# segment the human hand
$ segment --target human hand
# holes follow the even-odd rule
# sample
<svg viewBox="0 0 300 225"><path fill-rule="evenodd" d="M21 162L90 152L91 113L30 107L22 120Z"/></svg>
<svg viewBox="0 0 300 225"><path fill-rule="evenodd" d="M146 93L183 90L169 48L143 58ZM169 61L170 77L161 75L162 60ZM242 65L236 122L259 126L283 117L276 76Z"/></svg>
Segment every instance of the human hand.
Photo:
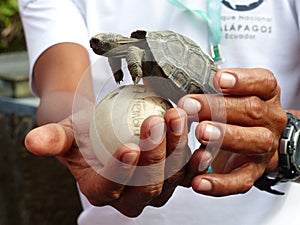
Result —
<svg viewBox="0 0 300 225"><path fill-rule="evenodd" d="M138 216L147 205L160 206L164 204L171 196L177 185L183 181L186 172L184 166L190 155L189 149L187 145L187 116L181 109L171 109L166 113L165 118L154 116L145 120L141 129L141 142L140 146L128 143L120 146L111 159L104 167L94 156L91 150L88 134L88 123L74 124L74 116L66 119L58 123L54 123L42 126L31 131L27 136L25 140L26 147L34 154L41 155L56 156L62 163L68 167L78 183L80 189L92 204L96 206L111 205L122 213L128 216ZM79 114L75 116L78 121L87 117L85 113ZM75 132L81 132L79 139L75 139ZM149 170L139 168L144 168L149 165ZM80 125L80 131L75 127Z"/></svg>
<svg viewBox="0 0 300 225"><path fill-rule="evenodd" d="M192 95L183 97L179 102L178 106L184 109L188 114L190 120L195 120L200 122L196 130L196 137L204 146L208 145L212 146L217 145L221 141L221 148L213 163L213 173L203 174L194 177L192 184L193 189L199 193L216 196L222 196L246 192L252 187L254 183L264 172L268 172L274 170L278 164L278 148L280 136L287 123L287 116L280 103L280 88L274 76L270 71L263 69L224 69L217 72L215 76L215 84L225 96L215 95L211 96L199 95ZM214 120L210 121L213 113ZM203 148L200 149L199 152L203 152Z"/></svg>

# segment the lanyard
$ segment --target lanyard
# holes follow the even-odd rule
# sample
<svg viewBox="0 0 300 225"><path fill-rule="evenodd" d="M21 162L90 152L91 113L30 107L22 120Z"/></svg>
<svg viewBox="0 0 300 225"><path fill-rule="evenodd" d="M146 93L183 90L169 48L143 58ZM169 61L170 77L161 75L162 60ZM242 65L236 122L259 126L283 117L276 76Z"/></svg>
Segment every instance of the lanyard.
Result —
<svg viewBox="0 0 300 225"><path fill-rule="evenodd" d="M188 7L182 3L178 0L168 0L171 4L179 8L183 9L201 16L206 22L208 26L208 39L209 45L211 49L211 54L212 58L215 62L219 62L223 60L222 56L221 55L221 47L220 43L221 39L221 6L222 0L206 0L207 2L207 13L206 15L204 11L197 9L192 9Z"/></svg>

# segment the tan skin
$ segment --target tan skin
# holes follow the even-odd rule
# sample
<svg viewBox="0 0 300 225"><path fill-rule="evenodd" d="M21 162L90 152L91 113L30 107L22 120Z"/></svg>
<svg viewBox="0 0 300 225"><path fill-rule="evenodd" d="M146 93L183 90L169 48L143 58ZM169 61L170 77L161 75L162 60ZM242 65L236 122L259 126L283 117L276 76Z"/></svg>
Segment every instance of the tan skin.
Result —
<svg viewBox="0 0 300 225"><path fill-rule="evenodd" d="M38 123L40 127L31 131L27 136L25 140L26 147L33 153L39 155L56 156L63 164L67 166L77 181L81 190L92 204L99 206L106 205L111 205L124 214L128 216L138 216L146 205L161 206L168 200L179 183L190 183L190 181L183 181L187 170L178 168L176 163L167 165L162 164L157 170L153 179L156 183L144 186L129 186L111 181L99 175L86 162L82 156L75 141L71 114L73 100L78 83L90 64L87 52L84 48L78 45L70 43L63 43L51 47L42 54L37 61L34 68L34 77L41 102L38 109ZM176 158L178 161L186 158L190 155L186 141L187 131L186 121L187 117L184 111L172 109L168 111L164 118L157 118L166 123L168 132L165 132L161 143L150 151L142 151L141 147L134 145L124 145L119 148L114 155L116 159L132 166L122 167L111 161L104 168L105 173L112 173L117 170L117 176L124 181L138 178L134 171L136 165L145 165L163 162L167 155L172 153L174 147L181 146L181 150L176 152ZM150 117L143 123L141 131L141 138L146 139L149 135L151 131L151 120L156 118ZM178 120L183 120L184 127L182 136L186 138L179 138L172 124L178 122ZM87 82L86 93L82 93L86 99L93 101L93 92L91 83ZM173 176L165 181L164 174L165 169L176 171ZM170 146L166 151L166 145ZM152 174L148 174L150 180Z"/></svg>
<svg viewBox="0 0 300 225"><path fill-rule="evenodd" d="M270 71L262 69L226 69L216 72L215 81L224 95L224 98L216 97L210 98L210 102L216 102L215 115L214 119L222 118L222 110L217 107L225 103L226 109L226 115L227 123L225 127L222 123L208 121L211 113L206 98L201 95L195 95L187 96L180 100L179 107L183 107L184 99L189 97L201 103L202 107L198 114L194 114L188 115L191 120L197 120L201 121L196 130L196 135L199 141L205 145L209 142L216 142L219 140L209 140L205 133L205 129L208 124L219 127L224 138L222 143L221 150L214 161L213 168L216 173L199 175L194 178L192 182L192 186L195 191L199 193L216 196L221 196L246 192L253 186L254 182L265 172L269 172L277 168L278 164L278 147L281 134L287 123L287 116L280 103L280 88L274 76ZM226 86L222 88L222 83L221 78L224 73L233 75L236 81L235 85L229 88ZM210 189L198 189L199 183L203 180L211 181ZM299 111L293 110L288 110L299 118Z"/></svg>
<svg viewBox="0 0 300 225"><path fill-rule="evenodd" d="M251 188L255 180L266 171L270 171L276 168L278 161L277 147L280 135L286 124L286 116L284 111L281 107L279 98L280 90L273 75L268 71L260 69L245 70L237 69L226 70L236 76L236 83L234 87L219 90L227 94L225 98L228 125L225 128L219 123L209 121L210 117L209 107L203 95L185 96L179 103L179 108L186 97L190 97L202 103L201 110L197 116L202 120L197 129L196 136L203 144L209 143L204 133L206 124L213 123L221 129L224 140L222 144L222 150L217 157L214 170L219 173L206 174L198 169L201 161L205 161L209 155L202 149L197 150L192 156L188 164L181 169L179 167L190 154L187 145L187 117L193 120L194 115L187 115L182 109L172 109L167 112L164 118L150 117L143 123L141 131L141 139L147 138L151 132L153 119L160 120L166 124L167 129L163 134L161 143L153 147L151 151L142 151L140 146L131 144L121 146L114 155L116 159L129 165L123 168L111 161L103 168L108 174L118 170L118 175L126 182L139 178L135 170L135 165L145 165L161 163L155 174L148 173L149 178L155 180L155 184L142 186L133 186L113 182L99 175L86 162L82 156L75 141L71 114L73 100L77 85L90 63L86 50L81 46L70 43L62 43L51 47L42 54L37 61L34 68L34 78L41 101L38 111L38 122L40 127L33 130L28 134L25 140L26 147L34 154L41 155L56 156L61 162L67 166L77 181L81 190L92 204L97 206L111 205L125 215L133 217L139 215L147 205L160 206L166 203L171 196L177 185L192 186L194 190L202 194L220 196L245 192ZM83 95L92 102L94 98L91 82L87 82L87 90ZM204 178L212 183L210 190L199 189L198 185ZM180 149L176 154L172 162L167 163L163 161L172 153L176 147ZM220 84L221 70L215 76L216 85ZM164 177L166 171L174 171L174 175L167 179ZM179 129L177 124L184 124L183 128ZM254 79L243 79L251 75ZM178 136L178 129L182 131ZM264 79L268 77L268 83ZM256 103L252 105L252 99ZM256 76L259 71L260 76ZM249 114L249 110L253 112Z"/></svg>

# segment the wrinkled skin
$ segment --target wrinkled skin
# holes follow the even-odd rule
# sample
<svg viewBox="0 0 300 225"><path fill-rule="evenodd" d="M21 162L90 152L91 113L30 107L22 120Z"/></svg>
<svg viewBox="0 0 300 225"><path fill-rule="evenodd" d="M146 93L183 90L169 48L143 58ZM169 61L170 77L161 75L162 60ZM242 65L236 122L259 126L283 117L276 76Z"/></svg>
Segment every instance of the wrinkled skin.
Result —
<svg viewBox="0 0 300 225"><path fill-rule="evenodd" d="M81 191L94 206L111 205L125 215L133 217L139 215L147 205L160 206L165 204L172 194L177 185L189 185L193 174L199 171L193 171L188 166L182 167L184 163L190 156L190 151L187 145L187 116L183 110L175 109L168 111L164 118L160 117L151 117L144 121L141 132L141 139L146 139L156 133L156 138L161 138L160 142L152 147L150 151L141 151L150 142L144 141L144 147L129 143L120 146L114 154L115 159L125 164L115 164L113 160L108 162L102 169L103 173L107 175L116 176L124 182L116 183L98 174L86 161L78 147L74 132L75 125L73 120L72 107L78 84L85 73L87 78L81 94L83 101L90 101L92 105L94 101L92 84L87 69L90 65L89 57L84 47L71 43L62 43L51 47L42 54L37 61L34 68L34 77L37 89L37 93L40 97L40 104L38 108L37 116L39 127L29 132L25 139L25 144L28 150L36 155L49 156L55 157L68 168L76 180ZM135 174L136 165L156 164L160 166L154 171L148 171L148 178L154 181L151 185L137 186L127 185L125 183L139 178L139 174ZM176 147L178 147L173 161L167 163L164 159L173 152ZM88 143L88 129L84 129L83 138L79 144ZM165 171L172 175L172 170L174 175L165 179ZM84 108L82 112L76 112L80 115L85 115Z"/></svg>
<svg viewBox="0 0 300 225"><path fill-rule="evenodd" d="M190 151L186 141L187 129L187 117L184 111L179 109L172 109L167 112L164 118L153 116L145 120L142 126L141 133L141 140L144 140L142 146L128 143L121 146L114 155L114 158L125 164L118 163L114 160L110 160L102 169L101 174L97 173L91 165L86 162L81 153L75 140L73 126L71 118L62 121L56 124L53 123L42 126L33 130L27 135L25 144L29 150L35 154L40 155L56 156L63 164L67 166L75 178L81 191L93 205L98 206L111 205L125 215L130 217L134 217L139 215L147 205L158 207L164 205L172 195L175 189L178 185L189 186L193 176L190 174L199 174L197 168L190 168L184 165L190 157ZM154 145L153 149L149 151L149 146L153 146L148 136L154 131L161 133L161 141L158 145ZM153 183L148 185L136 186L125 184L136 180L140 180L146 177L148 181L152 179ZM143 166L157 164L158 166L153 169L144 171L144 173L136 173L137 165ZM172 161L163 161L177 149ZM117 183L105 177L116 177L123 182ZM201 160L206 157L202 152L195 161ZM172 176L165 177L165 174L172 174ZM169 131L165 130L165 122ZM166 152L166 145L169 146ZM144 147L148 151L143 151ZM158 124L162 123L162 127Z"/></svg>
<svg viewBox="0 0 300 225"><path fill-rule="evenodd" d="M141 138L147 137L160 120L168 129L162 129L161 125L158 130L161 135L161 142L150 151L142 152L140 146L129 144L120 147L115 154L115 158L129 166L120 169L117 165L108 163L103 170L114 175L118 175L125 181L137 178L135 174L135 165L145 165L157 162L163 162L160 167L165 171L174 171L174 175L165 181L164 172L159 170L152 174L150 170L148 175L154 179L159 177L159 181L149 186L131 186L112 182L99 175L85 160L82 156L75 140L71 112L74 95L79 81L90 64L88 55L84 48L75 44L67 43L62 43L47 49L39 58L34 68L34 78L41 101L38 111L38 122L40 126L32 131L26 136L25 143L29 151L38 155L57 157L68 168L75 178L82 192L93 205L111 205L126 216L138 216L147 205L160 206L168 201L177 185L192 186L196 192L208 195L220 196L243 193L251 188L254 181L266 171L270 171L276 168L278 163L278 155L277 151L279 138L287 119L284 111L280 105L280 88L271 72L261 69L229 69L219 71L215 77L215 84L225 95L227 125L210 120L210 108L204 95L193 95L183 97L179 102L179 107L185 110L188 116L181 110L170 109L164 118L150 117L142 125ZM195 135L204 144L217 142L221 140L217 135L210 136L206 124L213 124L220 128L223 137L222 148L214 163L214 173L205 174L206 167L211 155L203 149L197 150L190 159L187 165L181 169L180 165L190 154L187 145L187 117L189 121L201 119ZM164 159L174 151L174 145L180 149L172 162L166 164ZM191 104L184 104L187 98L192 99L201 104L201 110L197 107L191 107ZM227 72L235 76L235 83L224 79L223 72ZM84 97L93 102L93 94L86 92ZM92 90L91 83L87 82L85 90ZM212 100L216 102L220 100L219 96L212 96Z"/></svg>
<svg viewBox="0 0 300 225"><path fill-rule="evenodd" d="M192 186L196 192L209 195L220 196L246 192L252 187L254 183L263 173L272 171L278 167L278 147L281 134L287 123L287 116L280 103L280 88L274 76L270 71L262 69L226 69L218 71L215 77L215 82L224 96L221 97L217 95L209 97L210 106L204 95L193 95L187 96L180 100L179 107L186 108L190 120L195 120L200 121L195 134L198 140L205 145L209 143L213 144L223 139L220 151L213 163L213 169L214 173L208 174L204 174L197 176L193 179ZM191 99L197 103L199 107L186 107L186 99ZM210 121L211 110L210 105L214 105L213 106L215 121ZM207 125L212 125L218 128L217 132L212 132L211 126ZM227 124L223 124L220 120L226 118ZM201 180L206 186L206 188L200 187Z"/></svg>

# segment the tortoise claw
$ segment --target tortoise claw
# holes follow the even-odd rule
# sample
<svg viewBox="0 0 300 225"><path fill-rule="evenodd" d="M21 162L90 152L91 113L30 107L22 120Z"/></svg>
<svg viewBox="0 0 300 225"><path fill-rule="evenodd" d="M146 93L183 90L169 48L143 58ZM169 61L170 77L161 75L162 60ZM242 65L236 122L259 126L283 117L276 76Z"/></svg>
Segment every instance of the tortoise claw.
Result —
<svg viewBox="0 0 300 225"><path fill-rule="evenodd" d="M134 85L137 85L139 83L140 79L140 77L136 77L134 80Z"/></svg>

